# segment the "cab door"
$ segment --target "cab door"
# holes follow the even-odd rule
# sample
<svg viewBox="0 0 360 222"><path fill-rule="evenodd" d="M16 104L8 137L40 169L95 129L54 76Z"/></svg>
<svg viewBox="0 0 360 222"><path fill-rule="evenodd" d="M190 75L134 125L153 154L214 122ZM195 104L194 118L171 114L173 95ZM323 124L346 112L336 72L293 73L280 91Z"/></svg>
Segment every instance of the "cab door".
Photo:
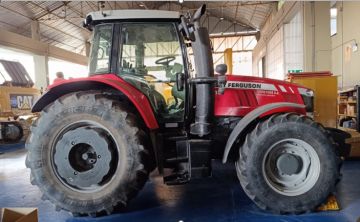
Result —
<svg viewBox="0 0 360 222"><path fill-rule="evenodd" d="M118 70L118 75L140 90L148 97L157 116L159 123L183 122L185 110L185 96L186 90L178 91L176 85L176 73L185 73L185 69L182 44L180 40L174 23L147 23L135 22L137 23L122 23L120 29L120 48Z"/></svg>

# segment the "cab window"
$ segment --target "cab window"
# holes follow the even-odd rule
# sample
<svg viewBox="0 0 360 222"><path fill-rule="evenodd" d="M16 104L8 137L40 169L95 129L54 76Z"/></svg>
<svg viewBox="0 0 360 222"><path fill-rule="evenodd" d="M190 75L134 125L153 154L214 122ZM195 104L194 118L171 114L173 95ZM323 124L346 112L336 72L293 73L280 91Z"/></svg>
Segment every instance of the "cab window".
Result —
<svg viewBox="0 0 360 222"><path fill-rule="evenodd" d="M121 77L143 92L149 99L154 109L158 115L160 121L166 122L173 121L183 121L185 91L178 91L175 83L176 79L176 73L184 73L184 66L181 47L176 30L175 25L171 23L130 23L128 24L123 24L121 28L121 42L120 47L121 54L119 61L119 68L118 72Z"/></svg>
<svg viewBox="0 0 360 222"><path fill-rule="evenodd" d="M98 25L95 27L94 34L92 38L92 47L90 55L90 72L91 74L102 73L109 73L110 65L111 52L112 42L112 37L113 25L111 24L106 24L104 25Z"/></svg>

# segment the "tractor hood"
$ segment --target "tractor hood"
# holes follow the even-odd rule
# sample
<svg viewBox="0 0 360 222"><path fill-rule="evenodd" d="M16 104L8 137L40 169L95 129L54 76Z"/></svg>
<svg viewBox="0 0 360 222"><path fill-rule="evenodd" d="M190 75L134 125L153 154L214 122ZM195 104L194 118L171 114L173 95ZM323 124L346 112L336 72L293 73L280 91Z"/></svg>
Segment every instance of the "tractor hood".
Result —
<svg viewBox="0 0 360 222"><path fill-rule="evenodd" d="M217 94L215 97L215 101L214 112L215 116L235 116L242 117L251 111L258 107L272 103L282 102L286 102L304 105L307 107L305 108L298 109L292 108L288 108L285 110L276 110L273 112L294 112L306 114L306 112L311 112L313 99L313 94L312 90L294 83L272 79L247 76L242 76L228 75L226 78L226 82L224 94Z"/></svg>
<svg viewBox="0 0 360 222"><path fill-rule="evenodd" d="M298 88L300 87L305 89L309 89L308 88L301 86L301 85L285 81L267 78L256 77L252 76L229 75L227 77L227 82L226 87L231 87L233 83L231 82L234 81L239 81L244 84L245 83L251 83L266 84L262 86L265 90L269 88L267 88L263 86L267 86L271 88L270 85L279 86L283 86L287 88L290 87L294 88ZM244 88L249 87L256 87L253 89L260 87L260 85L252 85L246 84L244 87Z"/></svg>

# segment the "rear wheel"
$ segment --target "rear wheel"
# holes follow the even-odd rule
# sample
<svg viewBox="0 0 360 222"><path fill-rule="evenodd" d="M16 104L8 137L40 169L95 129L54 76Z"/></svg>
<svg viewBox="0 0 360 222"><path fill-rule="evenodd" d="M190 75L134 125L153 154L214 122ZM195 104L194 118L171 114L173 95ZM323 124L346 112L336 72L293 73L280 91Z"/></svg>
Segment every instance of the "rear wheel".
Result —
<svg viewBox="0 0 360 222"><path fill-rule="evenodd" d="M272 211L278 213L301 213L313 210L318 206L325 201L328 195L335 190L335 185L339 177L339 167L340 160L335 153L334 143L325 130L318 124L306 117L295 114L284 114L282 115L275 115L267 120L260 122L254 130L248 134L244 143L240 150L240 157L236 164L237 173L241 184L244 190L247 194L260 208Z"/></svg>
<svg viewBox="0 0 360 222"><path fill-rule="evenodd" d="M26 164L31 170L31 182L39 187L43 193L43 197L54 203L57 209L64 209L70 211L75 215L87 214L92 216L104 212L110 214L116 206L125 206L128 202L143 186L148 178L152 159L149 155L149 142L145 133L140 129L138 121L128 108L121 103L112 100L97 92L79 92L62 97L46 108L41 114L40 118L34 122L26 145L28 152Z"/></svg>

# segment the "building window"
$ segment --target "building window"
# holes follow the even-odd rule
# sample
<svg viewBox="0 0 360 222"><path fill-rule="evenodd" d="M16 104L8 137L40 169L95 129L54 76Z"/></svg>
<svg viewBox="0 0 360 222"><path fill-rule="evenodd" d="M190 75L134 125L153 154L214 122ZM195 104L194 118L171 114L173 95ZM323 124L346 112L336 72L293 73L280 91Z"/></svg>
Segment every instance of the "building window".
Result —
<svg viewBox="0 0 360 222"><path fill-rule="evenodd" d="M331 36L335 35L337 32L337 8L331 8L330 11L330 26Z"/></svg>

